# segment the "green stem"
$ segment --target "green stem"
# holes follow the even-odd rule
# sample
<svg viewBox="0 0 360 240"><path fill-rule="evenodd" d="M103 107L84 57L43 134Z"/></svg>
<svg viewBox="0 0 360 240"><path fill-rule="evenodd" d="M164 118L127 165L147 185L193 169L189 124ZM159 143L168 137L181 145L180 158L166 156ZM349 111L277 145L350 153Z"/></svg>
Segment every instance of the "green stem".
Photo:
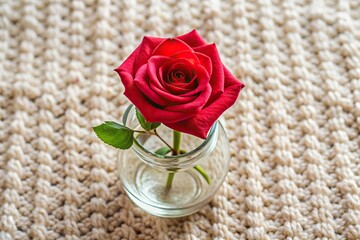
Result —
<svg viewBox="0 0 360 240"><path fill-rule="evenodd" d="M170 191L172 184L175 174L175 172L172 172L168 173L168 175L166 185L165 192L166 194Z"/></svg>
<svg viewBox="0 0 360 240"><path fill-rule="evenodd" d="M146 134L158 136L157 137L169 148L169 150L170 148L173 153L176 152L163 138L157 133L156 129L154 129L153 132L149 131L133 130L135 132L139 134L135 137L137 138L142 134Z"/></svg>
<svg viewBox="0 0 360 240"><path fill-rule="evenodd" d="M179 155L180 151L181 134L181 132L175 131L174 129L173 134L173 145L174 153L172 154L176 155Z"/></svg>
<svg viewBox="0 0 360 240"><path fill-rule="evenodd" d="M154 134L168 147L173 151L171 152L175 152L176 150L169 145L157 132L155 128L154 130Z"/></svg>
<svg viewBox="0 0 360 240"><path fill-rule="evenodd" d="M210 184L210 178L206 172L201 166L197 165L193 168L196 170L203 176L208 184Z"/></svg>
<svg viewBox="0 0 360 240"><path fill-rule="evenodd" d="M175 131L174 129L173 134L173 145L172 152L173 150L173 155L179 155L180 153L180 148L181 136L181 132ZM168 174L165 191L167 194L170 190L172 186L172 183L174 178L175 172L171 172Z"/></svg>

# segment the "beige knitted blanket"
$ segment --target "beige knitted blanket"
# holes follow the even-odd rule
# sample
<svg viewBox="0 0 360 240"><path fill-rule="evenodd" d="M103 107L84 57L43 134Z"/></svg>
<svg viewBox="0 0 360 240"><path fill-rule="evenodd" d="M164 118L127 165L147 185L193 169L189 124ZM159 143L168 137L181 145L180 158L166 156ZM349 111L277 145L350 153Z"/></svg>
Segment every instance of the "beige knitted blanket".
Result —
<svg viewBox="0 0 360 240"><path fill-rule="evenodd" d="M0 6L0 239L252 239L360 239L360 9L360 1L297 1L263 0L247 2L234 0L224 1L127 0L123 1L98 0L74 1L1 1ZM241 93L238 101L225 115L231 148L230 170L226 181L211 203L199 212L188 217L169 220L151 216L134 206L121 188L116 168L115 150L102 144L91 131L91 127L105 120L119 120L128 104L118 77L112 70L126 58L140 42L143 35L172 36L185 33L195 27L205 39L217 44L223 61L247 86Z"/></svg>

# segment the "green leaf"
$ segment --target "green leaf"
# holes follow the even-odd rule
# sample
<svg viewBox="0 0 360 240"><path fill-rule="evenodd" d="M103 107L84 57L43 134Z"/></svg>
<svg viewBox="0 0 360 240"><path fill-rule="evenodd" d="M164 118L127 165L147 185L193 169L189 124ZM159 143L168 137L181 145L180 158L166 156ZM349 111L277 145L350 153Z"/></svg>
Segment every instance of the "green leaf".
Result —
<svg viewBox="0 0 360 240"><path fill-rule="evenodd" d="M125 111L122 119L123 124L126 125L127 120L128 116L128 115L130 111L133 106L133 104L130 104Z"/></svg>
<svg viewBox="0 0 360 240"><path fill-rule="evenodd" d="M170 152L171 152L171 149L169 147L165 146L160 148L156 151L155 150L155 154L162 156L164 156Z"/></svg>
<svg viewBox="0 0 360 240"><path fill-rule="evenodd" d="M103 142L112 146L116 148L123 149L127 149L131 147L133 143L133 135L134 131L133 130L126 127L115 122L109 121L107 121L99 126L93 127L93 129L96 134Z"/></svg>
<svg viewBox="0 0 360 240"><path fill-rule="evenodd" d="M136 115L140 124L143 128L144 130L149 131L158 127L162 124L158 122L148 122L140 112L140 110L139 112L137 108L136 111Z"/></svg>

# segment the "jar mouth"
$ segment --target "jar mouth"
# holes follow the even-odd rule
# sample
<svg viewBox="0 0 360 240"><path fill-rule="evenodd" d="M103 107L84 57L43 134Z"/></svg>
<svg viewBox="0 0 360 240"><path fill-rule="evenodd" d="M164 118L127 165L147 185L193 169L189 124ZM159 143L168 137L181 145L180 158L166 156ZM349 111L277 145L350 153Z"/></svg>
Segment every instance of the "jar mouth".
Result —
<svg viewBox="0 0 360 240"><path fill-rule="evenodd" d="M168 164L169 163L175 162L180 163L179 159L187 159L186 162L191 161L194 157L195 159L197 154L203 150L207 149L210 144L209 143L214 137L216 130L218 127L218 121L216 121L212 126L209 131L208 135L202 143L190 151L183 154L166 156L161 156L147 149L141 144L140 144L135 137L134 141L133 150L138 154L142 156L143 160L144 160L153 164L156 163L160 163L160 165L162 165L161 163L166 163L164 162L165 160ZM150 160L145 160L148 159Z"/></svg>

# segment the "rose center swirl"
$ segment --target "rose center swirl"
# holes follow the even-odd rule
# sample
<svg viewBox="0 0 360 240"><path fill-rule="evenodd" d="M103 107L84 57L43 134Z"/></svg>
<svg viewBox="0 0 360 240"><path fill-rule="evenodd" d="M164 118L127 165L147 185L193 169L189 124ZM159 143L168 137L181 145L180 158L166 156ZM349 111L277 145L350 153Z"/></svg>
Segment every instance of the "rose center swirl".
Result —
<svg viewBox="0 0 360 240"><path fill-rule="evenodd" d="M169 83L178 82L188 82L188 81L184 72L179 70L174 70L176 71L172 71L170 75Z"/></svg>

